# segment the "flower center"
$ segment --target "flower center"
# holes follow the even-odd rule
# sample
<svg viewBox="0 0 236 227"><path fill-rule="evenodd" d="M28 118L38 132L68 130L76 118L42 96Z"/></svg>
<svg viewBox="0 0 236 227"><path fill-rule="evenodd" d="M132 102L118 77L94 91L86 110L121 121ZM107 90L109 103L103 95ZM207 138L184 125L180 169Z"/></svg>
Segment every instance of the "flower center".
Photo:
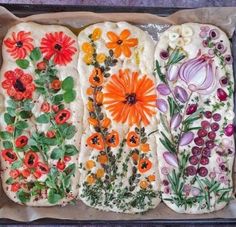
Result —
<svg viewBox="0 0 236 227"><path fill-rule="evenodd" d="M137 102L136 98L136 94L135 93L131 93L131 94L126 95L126 99L125 103L130 104L128 105L132 105L136 103Z"/></svg>
<svg viewBox="0 0 236 227"><path fill-rule="evenodd" d="M17 41L16 44L17 47L20 48L24 45L23 44L22 41Z"/></svg>
<svg viewBox="0 0 236 227"><path fill-rule="evenodd" d="M59 52L62 48L62 46L58 44L55 44L54 49L58 50Z"/></svg>
<svg viewBox="0 0 236 227"><path fill-rule="evenodd" d="M13 84L15 85L13 85L16 90L17 91L22 92L26 91L26 89L24 85L21 81L20 79L16 79L15 83Z"/></svg>
<svg viewBox="0 0 236 227"><path fill-rule="evenodd" d="M62 113L59 118L61 121L68 115L66 113Z"/></svg>
<svg viewBox="0 0 236 227"><path fill-rule="evenodd" d="M141 166L141 169L146 169L148 167L148 163L147 162L143 162Z"/></svg>
<svg viewBox="0 0 236 227"><path fill-rule="evenodd" d="M97 144L99 141L99 139L96 135L93 139L92 137L92 142L93 144Z"/></svg>
<svg viewBox="0 0 236 227"><path fill-rule="evenodd" d="M124 42L123 41L119 39L117 42L118 45L120 45Z"/></svg>

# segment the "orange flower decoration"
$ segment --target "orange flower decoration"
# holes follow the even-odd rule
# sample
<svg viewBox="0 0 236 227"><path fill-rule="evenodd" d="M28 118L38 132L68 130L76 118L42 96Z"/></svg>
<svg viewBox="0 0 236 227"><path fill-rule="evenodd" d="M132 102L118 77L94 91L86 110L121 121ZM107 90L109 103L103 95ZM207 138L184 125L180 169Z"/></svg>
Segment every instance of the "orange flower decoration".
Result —
<svg viewBox="0 0 236 227"><path fill-rule="evenodd" d="M94 86L100 86L103 82L103 76L100 68L94 68L89 78L89 82Z"/></svg>
<svg viewBox="0 0 236 227"><path fill-rule="evenodd" d="M101 135L102 134L97 133L93 133L88 139L87 137L87 143L89 147L96 149L100 151L104 149L104 144L103 139Z"/></svg>
<svg viewBox="0 0 236 227"><path fill-rule="evenodd" d="M133 47L135 47L138 43L138 39L136 38L128 38L131 34L129 30L127 29L126 29L122 31L119 36L113 32L107 32L107 37L109 38L110 42L106 43L106 47L110 49L114 49L114 55L117 59L123 53L125 57L129 57L131 56L131 52L130 48Z"/></svg>
<svg viewBox="0 0 236 227"><path fill-rule="evenodd" d="M110 111L114 121L121 123L128 122L130 126L134 124L138 124L142 121L145 126L149 124L148 116L150 117L155 114L155 104L156 96L153 81L145 76L138 78L139 76L137 72L130 74L128 70L124 71L120 70L118 75L112 75L110 80L107 84L105 88L104 99L104 105L106 105L106 109Z"/></svg>
<svg viewBox="0 0 236 227"><path fill-rule="evenodd" d="M13 32L12 34L12 38L8 38L4 40L4 44L5 44L7 48L7 52L15 59L24 59L28 53L32 51L34 48L34 46L32 44L33 40L31 36L29 35L32 33L28 32L21 31L17 33Z"/></svg>

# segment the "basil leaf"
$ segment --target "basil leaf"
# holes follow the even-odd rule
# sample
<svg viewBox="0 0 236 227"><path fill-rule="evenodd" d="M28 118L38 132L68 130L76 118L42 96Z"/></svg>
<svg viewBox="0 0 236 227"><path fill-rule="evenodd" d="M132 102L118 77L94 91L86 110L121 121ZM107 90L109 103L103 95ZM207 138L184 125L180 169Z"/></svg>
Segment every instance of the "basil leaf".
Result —
<svg viewBox="0 0 236 227"><path fill-rule="evenodd" d="M76 94L77 93L73 90L69 90L71 91L67 91L63 94L63 98L65 102L65 103L69 103L75 100Z"/></svg>
<svg viewBox="0 0 236 227"><path fill-rule="evenodd" d="M11 166L11 169L19 169L22 165L22 161L21 160L17 160L19 161L15 161Z"/></svg>
<svg viewBox="0 0 236 227"><path fill-rule="evenodd" d="M25 203L30 201L30 193L28 193L24 191L22 189L17 192L17 198L21 201L19 202Z"/></svg>
<svg viewBox="0 0 236 227"><path fill-rule="evenodd" d="M41 123L49 123L50 120L50 116L46 114L44 114L40 115L40 116L36 118L36 122Z"/></svg>
<svg viewBox="0 0 236 227"><path fill-rule="evenodd" d="M65 155L70 156L72 156L78 153L79 152L77 148L73 145L66 145L65 147L66 151L65 149Z"/></svg>
<svg viewBox="0 0 236 227"><path fill-rule="evenodd" d="M63 99L63 95L61 94L57 95L56 94L53 98L53 104L60 104L61 101L62 103Z"/></svg>
<svg viewBox="0 0 236 227"><path fill-rule="evenodd" d="M38 61L41 57L41 53L39 48L37 47L35 48L34 48L30 54L30 58L35 61Z"/></svg>
<svg viewBox="0 0 236 227"><path fill-rule="evenodd" d="M30 111L22 111L19 113L21 118L23 119L27 119L32 117L32 112Z"/></svg>
<svg viewBox="0 0 236 227"><path fill-rule="evenodd" d="M73 125L72 125L68 127L63 130L63 134L66 139L70 139L73 138L74 134L75 136L76 131L76 127Z"/></svg>
<svg viewBox="0 0 236 227"><path fill-rule="evenodd" d="M0 133L0 137L3 139L10 139L12 135L10 135L12 134L6 131L1 131Z"/></svg>
<svg viewBox="0 0 236 227"><path fill-rule="evenodd" d="M3 146L5 149L9 149L13 148L13 146L12 142L8 141L3 141Z"/></svg>
<svg viewBox="0 0 236 227"><path fill-rule="evenodd" d="M17 127L15 128L21 129L22 129L22 130L27 128L28 126L27 122L23 121L18 121L15 126Z"/></svg>
<svg viewBox="0 0 236 227"><path fill-rule="evenodd" d="M27 69L29 66L29 61L25 59L18 59L17 58L16 63L19 67L23 69Z"/></svg>
<svg viewBox="0 0 236 227"><path fill-rule="evenodd" d="M5 121L7 125L13 124L14 122L14 117L12 117L9 113L5 113L4 116L4 121Z"/></svg>
<svg viewBox="0 0 236 227"><path fill-rule="evenodd" d="M15 108L8 107L6 108L8 113L13 117L15 117Z"/></svg>
<svg viewBox="0 0 236 227"><path fill-rule="evenodd" d="M64 156L64 151L62 149L58 148L54 148L52 151L51 155L50 156L51 159L58 160Z"/></svg>
<svg viewBox="0 0 236 227"><path fill-rule="evenodd" d="M60 194L59 195L55 189L50 189L48 196L48 199L49 203L54 204L56 204L60 199L61 201L62 197Z"/></svg>
<svg viewBox="0 0 236 227"><path fill-rule="evenodd" d="M9 99L7 102L9 106L9 107L13 108L17 108L17 102L12 99Z"/></svg>
<svg viewBox="0 0 236 227"><path fill-rule="evenodd" d="M13 178L11 177L7 179L5 183L8 185L11 185L13 182Z"/></svg>
<svg viewBox="0 0 236 227"><path fill-rule="evenodd" d="M26 111L31 111L34 105L31 100L25 100L23 105L23 109Z"/></svg>
<svg viewBox="0 0 236 227"><path fill-rule="evenodd" d="M70 76L66 78L65 78L62 83L62 88L63 90L68 91L72 90L74 86L74 79Z"/></svg>
<svg viewBox="0 0 236 227"><path fill-rule="evenodd" d="M42 137L41 139L41 143L45 145L49 145L52 146L57 145L57 141L58 142L56 138L54 138Z"/></svg>

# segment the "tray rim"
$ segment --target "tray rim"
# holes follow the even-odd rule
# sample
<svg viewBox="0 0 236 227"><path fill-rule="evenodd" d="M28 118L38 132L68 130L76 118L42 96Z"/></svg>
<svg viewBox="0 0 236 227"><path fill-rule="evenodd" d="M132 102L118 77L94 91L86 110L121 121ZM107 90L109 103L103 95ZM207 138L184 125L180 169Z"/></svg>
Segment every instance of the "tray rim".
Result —
<svg viewBox="0 0 236 227"><path fill-rule="evenodd" d="M0 3L0 5L8 10L15 15L19 17L24 17L29 16L35 14L52 13L59 12L82 11L86 11L98 13L117 13L121 12L130 13L147 13L154 14L160 16L167 16L180 10L193 9L198 7L149 7L137 6L133 7L123 6L105 6L83 5L66 5L50 4L46 5L36 4L18 4ZM165 219L149 219L144 220L140 219L128 220L75 220L65 219L43 218L28 222L23 222L10 219L0 218L0 224L3 225L25 224L42 225L48 225L52 224L59 225L88 224L95 225L106 225L117 224L121 225L128 224L132 225L137 224L169 224L173 225L180 224L186 224L190 223L195 224L226 224L231 225L236 224L236 218L222 218L196 219L198 218L190 219L173 219L169 220ZM236 59L236 32L235 30L232 40L232 53L234 58ZM236 82L236 64L233 64L234 76ZM234 107L236 112L236 96L234 101L235 103Z"/></svg>

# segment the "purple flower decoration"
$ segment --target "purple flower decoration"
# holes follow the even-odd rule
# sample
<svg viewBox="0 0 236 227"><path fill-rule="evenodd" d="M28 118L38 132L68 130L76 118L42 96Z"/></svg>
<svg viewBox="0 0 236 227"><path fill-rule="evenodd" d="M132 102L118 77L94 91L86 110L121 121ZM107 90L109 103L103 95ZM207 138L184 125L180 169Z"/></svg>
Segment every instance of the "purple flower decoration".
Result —
<svg viewBox="0 0 236 227"><path fill-rule="evenodd" d="M166 84L162 83L157 86L157 90L160 94L165 96L170 94L170 89Z"/></svg>
<svg viewBox="0 0 236 227"><path fill-rule="evenodd" d="M163 157L166 162L167 163L172 166L174 167L178 167L178 163L177 156L174 154L167 151L163 153Z"/></svg>
<svg viewBox="0 0 236 227"><path fill-rule="evenodd" d="M166 113L168 109L168 105L166 101L163 99L157 99L156 101L156 105L159 110L164 113Z"/></svg>
<svg viewBox="0 0 236 227"><path fill-rule="evenodd" d="M178 145L183 146L190 144L192 141L194 137L194 133L192 132L186 132L185 134L184 132L180 140L180 144Z"/></svg>
<svg viewBox="0 0 236 227"><path fill-rule="evenodd" d="M188 95L185 89L179 86L176 86L174 90L175 97L181 102L184 103L187 101L188 97Z"/></svg>

